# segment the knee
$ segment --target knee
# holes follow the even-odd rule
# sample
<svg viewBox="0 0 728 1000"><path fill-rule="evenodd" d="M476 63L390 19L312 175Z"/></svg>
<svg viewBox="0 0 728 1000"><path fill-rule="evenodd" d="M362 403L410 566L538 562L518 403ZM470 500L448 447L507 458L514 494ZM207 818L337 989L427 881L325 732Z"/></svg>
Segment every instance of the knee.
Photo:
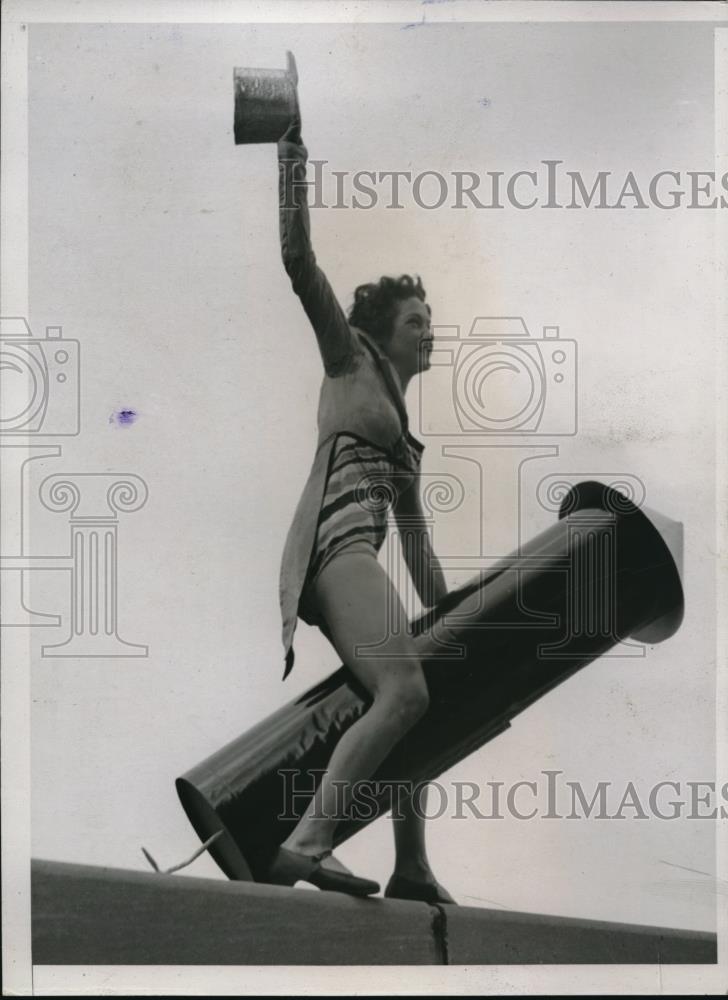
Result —
<svg viewBox="0 0 728 1000"><path fill-rule="evenodd" d="M419 668L417 672L393 685L388 690L382 694L383 707L399 732L406 732L420 720L426 712L429 706L429 694L424 676Z"/></svg>
<svg viewBox="0 0 728 1000"><path fill-rule="evenodd" d="M398 714L404 729L408 730L424 716L429 706L429 693L423 677L418 682L407 684L400 693L399 710Z"/></svg>

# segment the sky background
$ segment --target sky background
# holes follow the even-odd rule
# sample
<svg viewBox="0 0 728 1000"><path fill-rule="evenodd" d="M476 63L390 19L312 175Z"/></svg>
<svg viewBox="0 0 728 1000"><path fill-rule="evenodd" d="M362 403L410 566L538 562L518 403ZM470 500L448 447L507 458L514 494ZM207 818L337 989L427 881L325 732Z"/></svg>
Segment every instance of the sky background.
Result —
<svg viewBox="0 0 728 1000"><path fill-rule="evenodd" d="M198 842L176 798L173 779L339 666L334 652L318 631L298 622L295 671L283 685L277 576L285 534L313 458L321 365L314 338L279 260L275 147L232 143L232 67L284 67L286 48L298 57L304 138L310 154L339 170L518 170L554 157L588 177L600 169L647 178L660 170L709 170L713 159L712 28L700 25L579 24L359 25L31 25L29 35L30 322L36 334L55 324L82 343L81 434L63 441L63 457L34 462L28 485L32 553L67 553L68 516L47 511L36 499L38 483L53 472L131 472L146 480L150 497L142 510L119 519L119 633L127 641L149 644L147 659L50 659L39 648L66 635L69 601L66 574L34 573L27 605L65 615L63 628L33 631L32 730L33 856L146 870L141 844L165 867L188 857ZM578 435L545 441L560 453L531 462L524 471L519 513L514 493L516 450L488 459L482 496L475 467L442 452L458 440L420 432L419 411L435 429L453 402L440 375L430 372L407 392L413 429L426 444L422 471L459 476L466 493L461 509L436 517L433 543L446 565L487 537L490 554L504 554L554 521L535 496L543 475L638 476L648 505L685 524L686 617L678 634L643 657L609 657L594 663L516 718L510 730L439 778L441 783L536 780L549 768L589 789L604 779L646 793L655 782L714 780L715 597L713 213L709 211L425 211L409 203L405 210L314 210L311 221L317 257L346 308L355 285L383 274L420 273L436 325L469 327L476 315L522 315L535 338L549 324L579 345ZM463 904L711 930L717 901L709 881L671 865L714 873L714 826L701 820L465 820L442 817L429 826L430 854L437 875ZM355 871L386 882L393 858L391 828L381 819L336 852ZM222 877L210 858L201 858L184 874ZM109 422L121 408L139 413L131 427ZM446 571L451 587L471 575L455 565Z"/></svg>

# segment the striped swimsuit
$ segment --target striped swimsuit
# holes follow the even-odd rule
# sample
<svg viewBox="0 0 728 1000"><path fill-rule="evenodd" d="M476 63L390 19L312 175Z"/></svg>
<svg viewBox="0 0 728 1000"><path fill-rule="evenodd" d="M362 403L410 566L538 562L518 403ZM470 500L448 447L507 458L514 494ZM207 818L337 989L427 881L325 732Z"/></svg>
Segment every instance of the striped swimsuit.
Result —
<svg viewBox="0 0 728 1000"><path fill-rule="evenodd" d="M332 452L324 497L319 514L316 536L299 609L300 616L310 624L322 624L311 595L316 578L334 556L349 546L366 547L376 557L386 537L389 510L396 496L409 486L419 468L423 445L408 432L399 440L396 454L385 450L355 435L344 433L338 435Z"/></svg>

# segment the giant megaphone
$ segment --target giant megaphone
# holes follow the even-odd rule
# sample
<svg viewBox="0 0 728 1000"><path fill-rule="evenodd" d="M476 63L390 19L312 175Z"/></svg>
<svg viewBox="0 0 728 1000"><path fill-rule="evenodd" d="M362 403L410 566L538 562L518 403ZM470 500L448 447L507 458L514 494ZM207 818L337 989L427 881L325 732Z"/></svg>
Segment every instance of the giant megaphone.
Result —
<svg viewBox="0 0 728 1000"><path fill-rule="evenodd" d="M617 644L630 638L652 644L674 635L683 618L684 600L680 576L682 525L644 507L638 507L617 490L591 480L571 487L560 505L558 521L508 557L455 591L412 624L430 694L429 710L388 755L372 779L380 788L371 815L341 820L335 834L336 845L391 807L394 781L431 781L508 727L513 716ZM311 796L339 737L368 709L367 697L344 666L177 779L176 788L188 817L202 840L221 831L209 851L230 879L260 879L276 847L286 839L306 807L307 797L299 792L308 783Z"/></svg>

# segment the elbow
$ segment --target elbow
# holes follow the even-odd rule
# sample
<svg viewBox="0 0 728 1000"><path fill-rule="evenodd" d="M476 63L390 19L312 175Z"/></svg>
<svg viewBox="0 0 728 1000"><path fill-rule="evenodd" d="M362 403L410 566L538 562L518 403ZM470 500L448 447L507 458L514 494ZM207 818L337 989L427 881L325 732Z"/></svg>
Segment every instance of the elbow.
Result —
<svg viewBox="0 0 728 1000"><path fill-rule="evenodd" d="M282 233L281 246L281 259L286 272L293 281L300 273L302 269L303 255L296 252Z"/></svg>
<svg viewBox="0 0 728 1000"><path fill-rule="evenodd" d="M304 256L294 255L284 253L282 257L284 268L291 282L294 292L298 293L305 283L307 271L307 263Z"/></svg>
<svg viewBox="0 0 728 1000"><path fill-rule="evenodd" d="M315 257L311 251L293 252L284 245L282 252L282 259L285 270L291 282L294 292L298 294L309 286L316 269Z"/></svg>
<svg viewBox="0 0 728 1000"><path fill-rule="evenodd" d="M290 252L284 243L281 250L281 257L283 265L287 274L291 280L294 280L300 269L300 258Z"/></svg>

